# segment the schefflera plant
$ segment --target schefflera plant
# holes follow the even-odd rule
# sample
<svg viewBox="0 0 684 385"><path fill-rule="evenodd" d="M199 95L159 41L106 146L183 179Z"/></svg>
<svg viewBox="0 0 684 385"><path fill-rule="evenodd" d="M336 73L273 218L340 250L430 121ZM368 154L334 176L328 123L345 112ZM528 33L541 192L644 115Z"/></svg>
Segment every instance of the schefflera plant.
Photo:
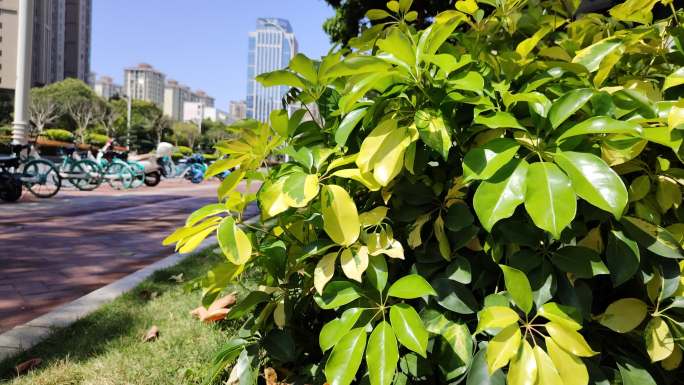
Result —
<svg viewBox="0 0 684 385"><path fill-rule="evenodd" d="M229 370L228 383L256 384L261 369L271 366L285 383L431 384L435 383L581 385L592 383L670 384L681 378L684 309L682 271L684 228L682 148L684 73L682 14L670 1L628 0L603 14L577 14L577 1L459 0L423 31L412 27L411 0L401 0L366 14L373 23L345 49L333 51L317 62L299 53L285 69L257 76L263 86L290 86L282 110L273 111L268 122L244 121L233 127L240 135L216 146L224 156L208 169L208 177L236 167L218 188L218 202L199 209L167 241L186 253L214 233L227 260L191 285L202 288L206 304L235 281L251 289L228 314L227 320L240 320L242 326L215 358L207 383ZM243 221L243 210L255 201L260 211L259 223ZM652 11L656 6L670 14L656 19ZM267 160L286 159L273 166Z"/></svg>

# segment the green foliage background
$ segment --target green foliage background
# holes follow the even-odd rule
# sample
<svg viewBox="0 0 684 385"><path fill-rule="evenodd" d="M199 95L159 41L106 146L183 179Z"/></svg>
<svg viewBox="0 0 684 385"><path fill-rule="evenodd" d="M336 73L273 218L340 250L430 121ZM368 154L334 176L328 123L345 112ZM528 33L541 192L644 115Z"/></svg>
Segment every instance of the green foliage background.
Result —
<svg viewBox="0 0 684 385"><path fill-rule="evenodd" d="M260 275L261 287L240 300L227 317L245 323L216 357L207 383L229 371L228 383L254 384L263 368L272 367L286 383L455 384L671 384L680 383L684 310L682 271L684 229L682 147L684 72L681 19L684 13L667 0L628 0L605 13L576 15L578 0L459 0L424 29L411 24L419 17L409 0L401 0L365 14L377 24L349 41L349 47L316 61L297 54L287 69L258 76L263 86L292 86L286 100L297 112L274 111L269 122L243 121L232 127L242 133L215 146L223 157L207 169L207 178L238 166L219 186L216 203L198 209L165 242L186 253L211 234L216 234L226 260L198 282L207 305L246 270ZM242 212L254 200L260 205L261 224L244 223ZM651 9L657 4L670 10L668 17L654 19ZM274 154L288 160L270 169L262 168Z"/></svg>

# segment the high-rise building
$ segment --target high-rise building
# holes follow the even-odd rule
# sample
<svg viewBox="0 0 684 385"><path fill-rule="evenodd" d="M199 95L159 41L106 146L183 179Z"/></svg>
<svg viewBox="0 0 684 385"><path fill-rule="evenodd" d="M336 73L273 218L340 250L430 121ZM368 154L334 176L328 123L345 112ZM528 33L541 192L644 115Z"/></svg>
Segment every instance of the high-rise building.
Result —
<svg viewBox="0 0 684 385"><path fill-rule="evenodd" d="M93 88L96 94L101 97L107 100L115 96L119 96L121 97L124 95L122 86L118 84L115 84L112 78L108 76L101 76L95 83Z"/></svg>
<svg viewBox="0 0 684 385"><path fill-rule="evenodd" d="M90 58L91 4L92 0L34 0L31 82L33 86L42 86L71 77L87 81L90 70ZM16 81L16 71L18 19L18 0L0 0L0 89L14 89Z"/></svg>
<svg viewBox="0 0 684 385"><path fill-rule="evenodd" d="M298 50L297 41L291 26L287 20L275 18L258 18L256 30L249 33L248 72L247 98L246 102L247 108L246 117L264 121L268 120L272 110L281 108L281 100L288 90L287 86L265 88L255 80L256 76L263 73L281 69L287 66Z"/></svg>
<svg viewBox="0 0 684 385"><path fill-rule="evenodd" d="M157 105L158 107L163 109L164 105L165 75L148 64L142 63L136 67L126 68L124 71L124 87L123 91L127 96L129 92L132 99L149 101Z"/></svg>
<svg viewBox="0 0 684 385"><path fill-rule="evenodd" d="M246 103L243 99L239 101L230 101L229 106L229 112L230 118L234 121L245 119L247 115L247 108Z"/></svg>
<svg viewBox="0 0 684 385"><path fill-rule="evenodd" d="M197 101L189 101L184 103L183 114L183 121L190 122L199 122L199 120L210 120L215 122L228 123L230 119L228 112L216 108L212 106L206 106L203 102Z"/></svg>
<svg viewBox="0 0 684 385"><path fill-rule="evenodd" d="M65 9L64 70L64 76L81 79L86 81L90 71L91 28L92 8L92 0L65 0Z"/></svg>
<svg viewBox="0 0 684 385"><path fill-rule="evenodd" d="M176 80L168 80L165 87L164 94L164 103L163 112L169 117L177 121L181 121L183 118L183 108L186 101L193 101L193 94L189 87L178 83Z"/></svg>
<svg viewBox="0 0 684 385"><path fill-rule="evenodd" d="M210 107L214 107L215 103L215 99L207 94L204 90L198 90L195 92L195 96L194 101L200 102L201 103L205 106Z"/></svg>

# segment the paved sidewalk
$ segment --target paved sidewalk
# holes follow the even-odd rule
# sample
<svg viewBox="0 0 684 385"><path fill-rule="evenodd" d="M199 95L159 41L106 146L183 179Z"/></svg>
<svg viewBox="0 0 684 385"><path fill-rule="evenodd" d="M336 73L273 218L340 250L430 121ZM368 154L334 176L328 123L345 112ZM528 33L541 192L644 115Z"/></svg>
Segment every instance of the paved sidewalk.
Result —
<svg viewBox="0 0 684 385"><path fill-rule="evenodd" d="M40 201L25 196L19 204L0 204L0 333L48 312L57 306L71 301L148 265L172 253L173 248L161 246L161 240L183 223L188 214L205 204L215 202L216 183L193 185L186 181L164 181L160 186L123 192L102 188L92 192L64 191L54 198Z"/></svg>

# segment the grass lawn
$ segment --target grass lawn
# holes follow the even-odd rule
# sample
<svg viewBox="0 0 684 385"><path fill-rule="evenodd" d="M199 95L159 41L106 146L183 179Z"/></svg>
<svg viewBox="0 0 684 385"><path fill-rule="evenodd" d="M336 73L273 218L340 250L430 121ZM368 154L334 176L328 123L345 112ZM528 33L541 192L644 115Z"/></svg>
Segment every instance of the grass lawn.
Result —
<svg viewBox="0 0 684 385"><path fill-rule="evenodd" d="M200 304L200 292L184 293L184 283L175 282L170 276L182 273L185 281L202 275L221 258L210 248L174 267L157 272L135 289L67 328L56 331L51 337L19 357L0 363L0 380L3 384L20 385L64 385L68 384L107 385L195 384L201 382L214 354L231 334L226 326L208 325L190 317L189 311ZM18 378L14 372L14 366L18 363L36 357L44 360L38 368ZM159 327L159 338L152 342L142 342L142 337L153 324Z"/></svg>

